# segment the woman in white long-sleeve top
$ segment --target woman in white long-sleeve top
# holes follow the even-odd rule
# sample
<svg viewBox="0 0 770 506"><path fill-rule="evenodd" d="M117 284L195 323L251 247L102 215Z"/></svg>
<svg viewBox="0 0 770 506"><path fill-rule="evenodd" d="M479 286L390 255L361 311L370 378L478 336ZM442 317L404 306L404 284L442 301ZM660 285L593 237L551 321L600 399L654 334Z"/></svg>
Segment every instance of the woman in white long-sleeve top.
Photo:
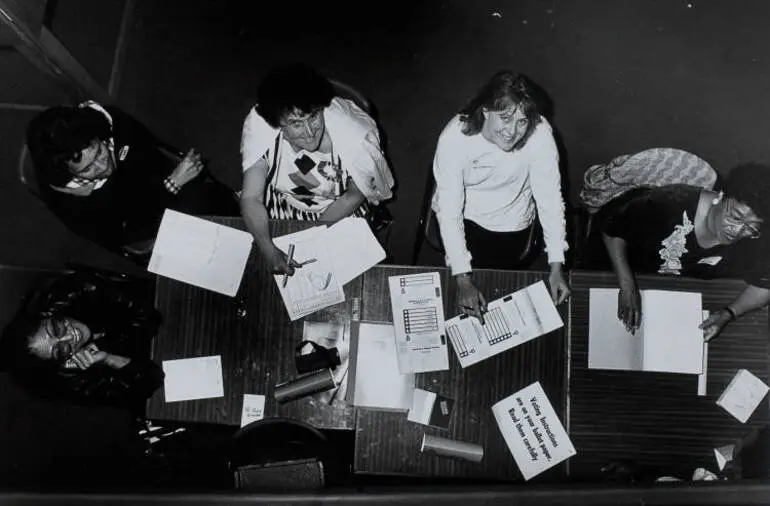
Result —
<svg viewBox="0 0 770 506"><path fill-rule="evenodd" d="M564 204L561 192L558 152L549 123L542 117L535 101L531 82L524 76L508 71L501 71L494 75L460 113L451 119L439 137L433 165L436 187L432 205L437 217L446 255L446 260L458 282L460 310L483 319L486 303L484 296L472 282L472 268L514 269L520 252L526 247L530 229L537 217L540 221L550 268L549 285L555 303L565 301L570 291L563 272L564 253L567 249Z"/></svg>

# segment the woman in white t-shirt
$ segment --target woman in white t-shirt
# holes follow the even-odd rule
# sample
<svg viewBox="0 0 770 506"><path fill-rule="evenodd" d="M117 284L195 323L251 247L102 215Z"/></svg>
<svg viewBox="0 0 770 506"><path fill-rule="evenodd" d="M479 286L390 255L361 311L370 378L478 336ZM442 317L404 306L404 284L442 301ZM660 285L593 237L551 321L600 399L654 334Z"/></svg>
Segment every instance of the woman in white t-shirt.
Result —
<svg viewBox="0 0 770 506"><path fill-rule="evenodd" d="M286 219L334 222L349 216L366 216L371 206L392 197L393 178L381 148L378 129L373 119L350 100L335 96L333 88L329 81L304 65L292 64L271 70L257 89L257 104L249 113L244 121L241 144L242 166L244 173L241 207L242 215L260 250L276 273L293 274L294 266L288 265L286 255L273 244L268 227L268 219Z"/></svg>
<svg viewBox="0 0 770 506"><path fill-rule="evenodd" d="M433 168L436 184L433 204L446 254L446 260L458 282L460 310L483 319L486 304L484 296L473 284L471 268L521 269L516 260L525 246L535 219L539 219L551 270L549 284L554 301L558 304L568 297L570 291L562 270L567 247L563 199L560 187L559 159L550 124L540 115L530 80L521 75L503 70L494 75L460 113L451 119L439 137Z"/></svg>

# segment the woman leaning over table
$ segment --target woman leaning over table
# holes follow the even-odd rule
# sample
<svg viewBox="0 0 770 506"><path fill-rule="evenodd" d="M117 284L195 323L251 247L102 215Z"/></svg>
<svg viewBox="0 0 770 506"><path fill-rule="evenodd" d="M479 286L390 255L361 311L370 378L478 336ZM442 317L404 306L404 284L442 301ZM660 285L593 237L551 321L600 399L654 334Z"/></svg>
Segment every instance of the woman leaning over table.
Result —
<svg viewBox="0 0 770 506"><path fill-rule="evenodd" d="M433 166L436 188L432 205L437 218L446 253L446 260L458 282L460 310L483 319L482 314L486 309L485 297L476 287L472 279L472 268L514 269L520 252L524 250L535 219L540 219L551 271L549 281L552 297L557 304L567 299L570 291L563 273L564 253L567 248L563 199L560 187L559 156L550 125L540 113L533 97L532 85L526 77L509 71L501 71L494 75L460 113L451 119L439 137Z"/></svg>
<svg viewBox="0 0 770 506"><path fill-rule="evenodd" d="M298 63L272 69L257 89L257 104L249 113L244 121L241 144L242 166L244 173L241 210L247 226L261 252L276 273L292 274L296 265L288 265L286 255L273 244L268 227L268 219L286 219L334 222L349 216L366 216L372 206L392 197L393 177L380 145L379 133L374 120L350 100L335 96L331 83L310 68Z"/></svg>
<svg viewBox="0 0 770 506"><path fill-rule="evenodd" d="M594 217L589 239L594 268L612 267L618 277L620 288L618 304L618 316L630 331L636 331L641 321L642 310L640 296L634 277L634 273L654 273L705 278L741 278L747 282L747 287L736 299L725 307L713 312L703 325L706 341L716 337L729 322L749 312L767 305L770 301L770 235L762 231L764 221L770 214L770 168L753 163L734 168L726 179L722 193L684 185L672 185L655 188L637 188L620 195L603 206Z"/></svg>

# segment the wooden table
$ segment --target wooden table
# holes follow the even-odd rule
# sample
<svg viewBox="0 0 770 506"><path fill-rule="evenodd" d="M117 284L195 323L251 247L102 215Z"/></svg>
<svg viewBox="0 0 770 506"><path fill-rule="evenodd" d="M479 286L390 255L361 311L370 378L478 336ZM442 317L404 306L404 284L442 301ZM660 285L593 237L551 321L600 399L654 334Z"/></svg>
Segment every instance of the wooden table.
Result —
<svg viewBox="0 0 770 506"><path fill-rule="evenodd" d="M709 344L706 397L697 397L697 376L688 375L642 372L588 370L588 341L589 287L618 287L614 273L578 272L571 273L572 296L570 303L571 324L570 329L569 433L578 454L568 461L570 477L577 479L595 477L609 460L623 459L637 464L651 476L673 475L688 479L698 466L717 471L713 448L734 442L769 421L768 399L764 401L744 426L714 403L739 368L746 368L768 384L770 377L770 343L767 310L755 311L728 325L720 337ZM715 311L733 300L746 286L737 280L707 281L665 276L639 276L640 289L651 288L703 293L703 309Z"/></svg>
<svg viewBox="0 0 770 506"><path fill-rule="evenodd" d="M300 419L320 428L353 429L355 412L340 399L330 405L322 403L311 397L280 405L275 402L273 395L275 385L297 377L294 361L294 347L301 341L304 319L290 322L272 275L253 247L237 297L233 298L158 276L155 305L164 316L164 323L153 342L152 357L157 361L221 354L224 388L224 398L165 403L163 389L159 389L149 401L147 411L149 419L166 421L239 425L244 393L266 395L265 416L279 416ZM363 282L360 277L344 286L346 301L307 316L308 321L329 321L349 323L352 305L360 300ZM283 235L310 227L313 223L274 221L270 223L272 237ZM212 221L236 228L246 229L241 218L218 218Z"/></svg>
<svg viewBox="0 0 770 506"><path fill-rule="evenodd" d="M450 345L450 369L446 371L418 374L415 386L452 398L455 402L448 431L408 422L405 414L357 409L354 470L361 473L497 479L516 481L522 478L497 426L490 407L498 401L539 380L560 419L564 420L566 403L566 332L563 328L464 369L460 365ZM387 276L438 271L443 275L445 313L448 318L458 313L453 307L457 297L457 287L447 268L379 266L365 275L362 314L363 320L392 322L390 298L381 295L387 288ZM538 272L513 272L475 270L474 282L490 301L543 279L547 274ZM485 450L484 460L478 464L419 453L422 437L426 433L482 445ZM539 476L538 481L558 481L566 475L566 466L560 465ZM567 322L566 304L560 307L563 321Z"/></svg>

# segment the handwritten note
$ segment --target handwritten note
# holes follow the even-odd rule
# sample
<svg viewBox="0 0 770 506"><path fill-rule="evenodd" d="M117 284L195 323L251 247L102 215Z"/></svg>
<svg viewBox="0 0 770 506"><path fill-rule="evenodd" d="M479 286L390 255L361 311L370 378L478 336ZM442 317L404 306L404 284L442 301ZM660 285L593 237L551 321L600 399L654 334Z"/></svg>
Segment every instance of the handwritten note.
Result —
<svg viewBox="0 0 770 506"><path fill-rule="evenodd" d="M265 395L244 394L241 419L241 428L253 422L263 419L264 415L265 399Z"/></svg>
<svg viewBox="0 0 770 506"><path fill-rule="evenodd" d="M164 380L165 398L166 402L173 402L209 398L224 397L221 357L218 355L201 357L163 361L162 366L165 376Z"/></svg>
<svg viewBox="0 0 770 506"><path fill-rule="evenodd" d="M499 428L524 478L528 480L576 454L575 449L539 382L536 382L495 404L492 409Z"/></svg>

